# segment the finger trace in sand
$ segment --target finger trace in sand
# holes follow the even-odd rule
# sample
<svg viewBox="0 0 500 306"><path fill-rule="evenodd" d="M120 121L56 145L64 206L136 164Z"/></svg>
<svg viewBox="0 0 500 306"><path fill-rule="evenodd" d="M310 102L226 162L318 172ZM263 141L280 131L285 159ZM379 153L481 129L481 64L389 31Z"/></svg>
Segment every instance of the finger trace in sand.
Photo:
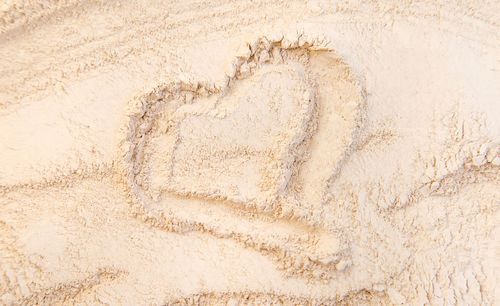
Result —
<svg viewBox="0 0 500 306"><path fill-rule="evenodd" d="M362 105L361 89L345 63L332 51L319 51L305 45L284 49L280 43L261 39L238 56L225 88L217 93L212 93L201 85L177 84L169 85L178 92L168 92L154 102L150 103L138 121L131 147L130 185L148 218L172 230L166 223L175 223L178 231L195 230L207 232L218 237L234 239L265 254L269 254L291 275L307 275L318 279L335 277L335 270L345 270L344 263L349 262L349 244L343 237L341 229L327 229L321 226L321 214L325 189L328 181L351 144L357 127ZM251 214L253 219L245 218L243 214Z"/></svg>

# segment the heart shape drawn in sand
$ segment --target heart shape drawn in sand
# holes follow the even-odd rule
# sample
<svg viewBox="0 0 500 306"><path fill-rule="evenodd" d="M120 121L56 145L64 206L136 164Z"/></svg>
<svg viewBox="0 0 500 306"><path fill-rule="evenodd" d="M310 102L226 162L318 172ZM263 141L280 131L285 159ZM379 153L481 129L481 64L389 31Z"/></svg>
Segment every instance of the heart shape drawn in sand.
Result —
<svg viewBox="0 0 500 306"><path fill-rule="evenodd" d="M358 130L362 104L362 90L346 64L333 51L319 51L312 47L313 43L299 40L289 43L261 39L239 54L223 88L198 83L178 82L161 86L139 99L139 110L130 120L129 151L127 155L129 184L140 216L152 224L172 231L183 232L196 230L209 233L217 237L233 239L264 254L273 257L282 269L290 275L311 277L317 279L331 279L351 265L351 240L343 228L326 228L322 218L324 198L329 179L337 172Z"/></svg>

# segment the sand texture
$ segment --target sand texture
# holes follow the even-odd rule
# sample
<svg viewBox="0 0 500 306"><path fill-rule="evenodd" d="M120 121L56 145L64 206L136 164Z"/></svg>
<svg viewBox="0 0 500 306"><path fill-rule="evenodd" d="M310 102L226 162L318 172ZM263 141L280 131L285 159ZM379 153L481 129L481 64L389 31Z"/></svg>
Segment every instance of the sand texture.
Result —
<svg viewBox="0 0 500 306"><path fill-rule="evenodd" d="M500 303L500 57L500 1L186 1L8 0L0 3L0 305L494 305Z"/></svg>

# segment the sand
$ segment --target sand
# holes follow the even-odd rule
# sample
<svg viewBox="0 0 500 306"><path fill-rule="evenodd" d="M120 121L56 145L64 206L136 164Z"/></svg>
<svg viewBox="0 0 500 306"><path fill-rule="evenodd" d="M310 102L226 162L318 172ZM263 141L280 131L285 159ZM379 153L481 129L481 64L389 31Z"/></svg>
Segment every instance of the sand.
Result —
<svg viewBox="0 0 500 306"><path fill-rule="evenodd" d="M50 1L10 0L0 4L0 304L11 305L199 305L308 305L497 304L500 300L499 230L500 178L500 8L499 2L300 1Z"/></svg>

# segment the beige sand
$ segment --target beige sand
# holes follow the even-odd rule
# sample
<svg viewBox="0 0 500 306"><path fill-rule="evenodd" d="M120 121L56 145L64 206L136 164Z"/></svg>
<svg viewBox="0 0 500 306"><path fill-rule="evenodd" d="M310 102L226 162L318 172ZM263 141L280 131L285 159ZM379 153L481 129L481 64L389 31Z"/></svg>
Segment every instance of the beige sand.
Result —
<svg viewBox="0 0 500 306"><path fill-rule="evenodd" d="M496 2L339 1L233 1L50 1L10 0L0 4L0 304L158 305L353 304L499 304L500 144L500 4Z"/></svg>

